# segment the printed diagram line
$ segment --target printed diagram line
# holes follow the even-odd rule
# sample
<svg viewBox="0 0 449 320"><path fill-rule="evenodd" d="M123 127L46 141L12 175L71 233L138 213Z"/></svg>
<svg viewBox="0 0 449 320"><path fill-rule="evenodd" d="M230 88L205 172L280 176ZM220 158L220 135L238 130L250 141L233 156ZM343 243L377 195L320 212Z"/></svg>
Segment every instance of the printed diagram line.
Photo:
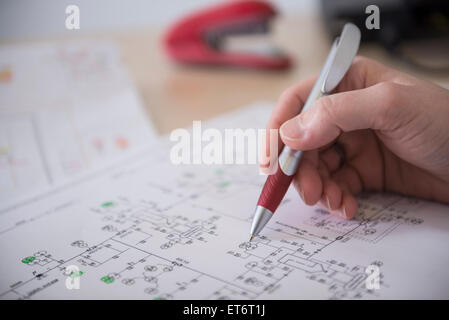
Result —
<svg viewBox="0 0 449 320"><path fill-rule="evenodd" d="M209 204L232 195L237 196L249 187L243 184L235 185L222 181L233 181L225 170L218 175L213 172L197 181L195 174L176 175L174 183L169 177L164 183L180 185L171 191L160 185L146 183L142 193L151 195L150 199L133 196L116 195L103 202L89 208L89 216L96 238L105 236L104 240L93 245L86 239L68 239L69 246L83 250L67 259L57 259L50 247L22 259L22 268L29 268L32 276L11 285L0 294L2 298L13 295L22 298L42 297L41 295L64 285L67 265L73 264L80 267L80 273L71 276L79 276L83 283L88 280L100 289L118 293L124 291L155 299L176 299L190 297L201 299L252 299L273 297L287 289L293 278L326 288L329 299L377 297L379 293L365 288L367 262L352 264L340 259L326 258L339 240L344 244L359 241L372 245L384 240L387 234L401 224L417 221L405 211L396 209L402 198L396 197L385 200L382 205L369 204L369 198L362 200L359 221L343 221L317 209L302 216L300 221L294 225L275 217L269 229L270 236L256 237L252 243L244 242L227 246L222 244L223 238L232 237L233 224L239 230L247 229L250 222L224 207L217 209ZM71 202L60 207L77 211L78 202ZM374 259L368 263L381 266L384 262L378 259ZM215 269L207 267L209 263L228 267ZM197 259L205 259L208 263L198 264ZM186 185L190 185L187 192L180 192ZM217 257L218 261L208 260L212 256ZM331 250L325 255L320 255L324 250ZM388 287L382 278L382 286ZM122 180L127 177L121 173Z"/></svg>

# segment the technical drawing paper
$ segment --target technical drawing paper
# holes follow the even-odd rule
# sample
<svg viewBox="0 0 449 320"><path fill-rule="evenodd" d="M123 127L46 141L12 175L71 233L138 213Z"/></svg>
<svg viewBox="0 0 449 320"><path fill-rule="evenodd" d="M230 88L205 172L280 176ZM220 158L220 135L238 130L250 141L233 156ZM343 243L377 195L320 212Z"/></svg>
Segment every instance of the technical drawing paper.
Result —
<svg viewBox="0 0 449 320"><path fill-rule="evenodd" d="M107 162L122 156L155 140L156 135L152 126L142 108L142 104L121 61L117 48L111 43L76 42L78 43L7 46L0 48L0 204L12 201L18 197L64 180L76 177L90 169L101 168Z"/></svg>
<svg viewBox="0 0 449 320"><path fill-rule="evenodd" d="M134 155L111 168L82 180L61 186L51 191L0 211L0 271L0 298L5 299L81 298L193 299L294 299L449 298L449 206L394 195L364 194L359 197L360 209L356 219L348 221L342 220L318 208L305 206L292 187L260 237L248 243L251 217L264 180L255 166L247 165L206 166L202 165L172 165L168 158L171 143L161 142L158 146ZM256 125L262 128L271 109L267 106L256 106L220 119L215 125L250 127Z"/></svg>

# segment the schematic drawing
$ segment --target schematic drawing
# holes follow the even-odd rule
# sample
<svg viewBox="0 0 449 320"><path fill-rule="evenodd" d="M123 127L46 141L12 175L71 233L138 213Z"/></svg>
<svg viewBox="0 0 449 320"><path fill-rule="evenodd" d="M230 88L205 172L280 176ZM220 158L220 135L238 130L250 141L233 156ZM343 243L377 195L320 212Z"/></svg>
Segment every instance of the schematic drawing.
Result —
<svg viewBox="0 0 449 320"><path fill-rule="evenodd" d="M68 239L59 245L70 249L71 255L61 255L62 249L55 252L49 247L36 247L28 252L23 252L16 265L26 277L10 284L3 277L1 298L25 299L37 297L53 297L70 292L63 285L67 277L80 278L81 287L88 287L92 297L113 292L112 296L157 299L230 299L295 298L300 294L307 297L308 290L316 290L316 297L331 299L371 298L382 297L382 291L370 289L365 285L369 275L366 271L367 266L374 265L382 270L389 262L376 258L358 263L333 254L334 248L357 246L374 249L399 227L417 228L425 222L421 215L415 215L413 209L417 205L417 201L391 195L365 194L360 197L360 209L356 220L343 221L318 208L309 208L292 223L291 215L281 214L270 222L265 235L246 243L236 236L237 232L246 237L251 214L245 213L240 215L219 204L255 194L260 187L259 177L253 178L241 168L219 168L199 176L195 170L182 170L163 181L143 181L139 184L150 197L145 198L117 193L100 202L88 205L74 202L65 205L63 211L71 207L88 208L84 214L90 221L86 239L78 229L79 237ZM1 234L5 236L24 226L57 216L48 214L30 219ZM282 204L286 209L299 205L295 193L290 193ZM390 288L388 277L381 272L378 280L384 291ZM135 178L136 170L129 170L127 174L121 173L117 179ZM289 284L295 281L304 289L293 291ZM80 270L74 272L69 268L74 265Z"/></svg>

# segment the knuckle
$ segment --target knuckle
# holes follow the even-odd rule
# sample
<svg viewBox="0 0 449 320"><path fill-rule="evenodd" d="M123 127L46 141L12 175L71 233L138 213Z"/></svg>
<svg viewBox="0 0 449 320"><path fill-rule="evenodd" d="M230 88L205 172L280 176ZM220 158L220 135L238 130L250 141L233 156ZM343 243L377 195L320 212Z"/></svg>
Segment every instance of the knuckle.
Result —
<svg viewBox="0 0 449 320"><path fill-rule="evenodd" d="M321 118L332 120L333 118L334 120L335 104L331 96L326 96L321 98L318 103L317 110L320 117Z"/></svg>
<svg viewBox="0 0 449 320"><path fill-rule="evenodd" d="M290 100L295 99L295 92L294 87L289 87L291 88L288 88L282 92L279 98L279 101L282 103L284 103Z"/></svg>
<svg viewBox="0 0 449 320"><path fill-rule="evenodd" d="M388 82L383 82L379 84L380 100L381 102L379 106L379 116L380 120L385 121L391 120L391 119L396 117L401 111L400 98L400 89L398 85L393 82L386 81Z"/></svg>
<svg viewBox="0 0 449 320"><path fill-rule="evenodd" d="M362 56L356 56L353 61L351 68L354 73L358 75L363 74L366 69L370 67L373 63L373 60L370 59Z"/></svg>
<svg viewBox="0 0 449 320"><path fill-rule="evenodd" d="M278 114L272 114L271 119L269 125L267 129L276 129L281 128L279 127L283 124L283 120L282 117Z"/></svg>
<svg viewBox="0 0 449 320"><path fill-rule="evenodd" d="M375 64L377 64L378 63L374 60L364 56L357 55L354 59L353 62L353 64L364 66L369 66Z"/></svg>
<svg viewBox="0 0 449 320"><path fill-rule="evenodd" d="M359 55L355 57L352 64L354 66L361 66L365 65L365 64L370 62L370 59L367 58L363 56L359 56Z"/></svg>

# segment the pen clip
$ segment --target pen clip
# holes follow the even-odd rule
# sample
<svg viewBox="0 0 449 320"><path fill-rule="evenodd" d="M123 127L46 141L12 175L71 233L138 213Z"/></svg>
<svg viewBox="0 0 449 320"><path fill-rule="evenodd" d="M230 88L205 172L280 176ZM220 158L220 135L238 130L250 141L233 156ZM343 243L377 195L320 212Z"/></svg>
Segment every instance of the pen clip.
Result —
<svg viewBox="0 0 449 320"><path fill-rule="evenodd" d="M359 28L351 23L346 23L340 36L334 42L325 64L324 69L325 74L321 90L322 94L329 94L335 89L347 72L350 67L359 47L361 35Z"/></svg>

